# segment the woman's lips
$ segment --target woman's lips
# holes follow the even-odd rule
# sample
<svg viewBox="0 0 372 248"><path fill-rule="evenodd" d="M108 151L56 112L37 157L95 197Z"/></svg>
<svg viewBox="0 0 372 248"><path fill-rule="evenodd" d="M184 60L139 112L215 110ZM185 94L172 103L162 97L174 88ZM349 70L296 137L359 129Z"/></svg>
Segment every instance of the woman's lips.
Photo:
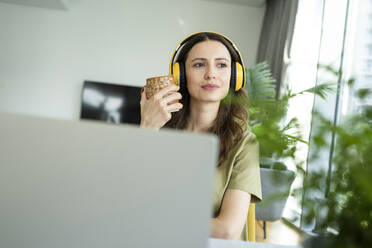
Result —
<svg viewBox="0 0 372 248"><path fill-rule="evenodd" d="M219 88L219 86L215 84L205 84L207 85L203 85L202 88L206 90L214 90Z"/></svg>

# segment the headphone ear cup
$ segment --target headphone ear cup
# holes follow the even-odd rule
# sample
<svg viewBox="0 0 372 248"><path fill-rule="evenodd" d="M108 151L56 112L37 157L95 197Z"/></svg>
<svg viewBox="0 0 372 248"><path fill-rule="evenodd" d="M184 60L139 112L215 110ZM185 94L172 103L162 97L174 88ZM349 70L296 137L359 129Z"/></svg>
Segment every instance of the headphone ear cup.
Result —
<svg viewBox="0 0 372 248"><path fill-rule="evenodd" d="M239 91L243 86L244 88L245 80L244 69L240 63L238 62L233 62L231 66L231 75L230 88L235 91Z"/></svg>
<svg viewBox="0 0 372 248"><path fill-rule="evenodd" d="M176 85L180 85L180 66L178 62L177 62L173 64L172 67L172 74L174 78Z"/></svg>
<svg viewBox="0 0 372 248"><path fill-rule="evenodd" d="M239 91L241 88L245 86L245 71L243 67L239 62L235 62L236 72L236 78L235 91Z"/></svg>
<svg viewBox="0 0 372 248"><path fill-rule="evenodd" d="M236 90L236 62L232 62L231 67L231 74L230 85L230 89L234 91Z"/></svg>

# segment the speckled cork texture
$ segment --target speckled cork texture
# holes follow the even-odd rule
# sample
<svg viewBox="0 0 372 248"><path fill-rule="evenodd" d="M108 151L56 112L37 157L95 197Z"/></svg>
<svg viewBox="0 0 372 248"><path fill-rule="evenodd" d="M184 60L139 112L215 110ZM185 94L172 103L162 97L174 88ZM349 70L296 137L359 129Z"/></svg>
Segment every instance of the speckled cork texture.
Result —
<svg viewBox="0 0 372 248"><path fill-rule="evenodd" d="M166 75L168 76L163 76L153 77L146 79L146 85L145 90L147 99L151 98L152 96L162 89L171 84L175 84L175 81L173 75Z"/></svg>

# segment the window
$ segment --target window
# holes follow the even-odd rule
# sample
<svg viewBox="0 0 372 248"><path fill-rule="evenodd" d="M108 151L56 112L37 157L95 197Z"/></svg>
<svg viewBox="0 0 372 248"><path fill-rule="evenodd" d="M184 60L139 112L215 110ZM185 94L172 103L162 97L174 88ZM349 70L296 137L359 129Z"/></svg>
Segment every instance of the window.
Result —
<svg viewBox="0 0 372 248"><path fill-rule="evenodd" d="M369 59L365 61L365 70L363 70L367 73L372 72L372 59Z"/></svg>
<svg viewBox="0 0 372 248"><path fill-rule="evenodd" d="M342 0L334 1L316 0L312 1L300 0L298 10L291 51L290 65L287 72L286 79L291 89L295 92L311 87L318 83L329 82L337 82L337 77L330 80L317 69L317 64L330 65L337 70L341 67L345 78L354 76L358 79L355 83L356 88L372 84L372 1L352 1ZM311 111L314 109L333 121L336 112L336 121L345 113L349 112L359 105L353 97L354 89L349 89L347 85L342 84L339 100L334 94L325 102L319 98L303 97L291 101L288 112L288 118L297 117L303 128L303 138L308 138L316 128L316 124L311 121ZM330 169L329 159L332 153L327 149L319 155L319 160L305 163L304 169L309 171L326 170ZM300 214L302 210L295 199L289 198L283 215L289 219L294 216L296 212ZM296 156L301 160L305 162L312 152L307 146L303 145L298 148L300 152ZM300 222L300 228L311 231L314 226L305 226ZM303 178L296 178L298 185L302 182ZM305 195L305 199L311 199L311 196ZM327 142L331 145L331 136ZM340 108L336 109L337 102ZM349 21L346 25L345 20Z"/></svg>

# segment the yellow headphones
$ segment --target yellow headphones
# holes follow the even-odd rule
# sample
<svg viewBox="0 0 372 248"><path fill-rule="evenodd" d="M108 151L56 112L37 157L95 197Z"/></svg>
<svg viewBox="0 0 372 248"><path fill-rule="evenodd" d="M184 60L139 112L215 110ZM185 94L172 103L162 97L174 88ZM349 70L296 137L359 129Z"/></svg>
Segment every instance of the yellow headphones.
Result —
<svg viewBox="0 0 372 248"><path fill-rule="evenodd" d="M245 86L246 82L245 68L243 60L239 51L233 42L227 37L222 34L216 32L208 31L201 31L203 32L198 32L190 35L180 42L174 51L171 58L170 65L170 72L174 77L177 85L186 85L186 80L185 65L181 62L174 62L175 58L177 54L184 46L189 40L197 35L202 34L212 34L217 35L221 37L229 43L230 43L237 54L239 61L235 62L236 61L232 62L231 69L231 73L230 88L233 90L238 91Z"/></svg>

